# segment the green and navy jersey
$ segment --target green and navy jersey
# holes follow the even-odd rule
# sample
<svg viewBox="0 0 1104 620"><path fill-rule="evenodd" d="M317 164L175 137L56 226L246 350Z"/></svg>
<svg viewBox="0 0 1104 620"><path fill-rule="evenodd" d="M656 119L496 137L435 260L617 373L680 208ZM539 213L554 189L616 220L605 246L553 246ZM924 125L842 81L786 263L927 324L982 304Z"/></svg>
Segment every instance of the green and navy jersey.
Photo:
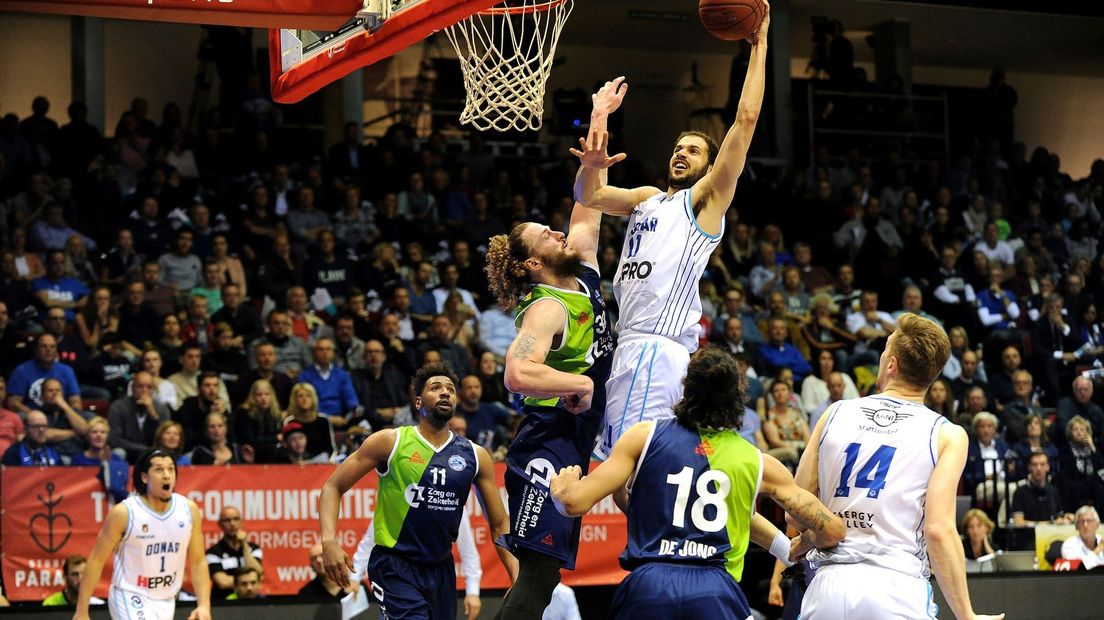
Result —
<svg viewBox="0 0 1104 620"><path fill-rule="evenodd" d="M582 271L576 280L581 290L568 290L544 284L536 284L529 294L520 302L515 315L515 325L520 328L524 314L533 304L546 299L553 300L564 308L566 316L562 336L558 345L549 352L544 363L558 371L575 374L584 374L594 379L594 392L591 411L603 413L605 406L605 394L604 385L608 376L615 340L610 328L600 288L600 276L596 267L585 262ZM559 399L541 399L527 396L525 404L531 406L556 407Z"/></svg>
<svg viewBox="0 0 1104 620"><path fill-rule="evenodd" d="M681 562L722 566L737 582L741 579L750 533L750 524L762 474L762 454L736 431L688 430L672 418L654 422L631 482L628 521L628 544L620 559L622 567L628 570L649 562Z"/></svg>
<svg viewBox="0 0 1104 620"><path fill-rule="evenodd" d="M456 540L462 513L478 469L478 460L474 444L468 439L454 435L439 449L422 437L416 426L403 426L396 429L396 442L386 463L378 469L379 479L373 528L377 546L387 548L412 562L431 564L451 559L452 544Z"/></svg>

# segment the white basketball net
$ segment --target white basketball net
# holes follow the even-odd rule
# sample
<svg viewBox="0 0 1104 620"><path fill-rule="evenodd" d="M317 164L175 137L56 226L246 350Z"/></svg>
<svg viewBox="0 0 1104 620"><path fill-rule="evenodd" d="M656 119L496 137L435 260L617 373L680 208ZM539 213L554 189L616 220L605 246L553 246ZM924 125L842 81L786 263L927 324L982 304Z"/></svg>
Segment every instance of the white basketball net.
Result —
<svg viewBox="0 0 1104 620"><path fill-rule="evenodd" d="M574 0L521 0L507 8L501 7L477 14L447 28L446 33L460 60L467 95L460 121L481 130L538 130L542 126L545 90L562 27L571 13Z"/></svg>

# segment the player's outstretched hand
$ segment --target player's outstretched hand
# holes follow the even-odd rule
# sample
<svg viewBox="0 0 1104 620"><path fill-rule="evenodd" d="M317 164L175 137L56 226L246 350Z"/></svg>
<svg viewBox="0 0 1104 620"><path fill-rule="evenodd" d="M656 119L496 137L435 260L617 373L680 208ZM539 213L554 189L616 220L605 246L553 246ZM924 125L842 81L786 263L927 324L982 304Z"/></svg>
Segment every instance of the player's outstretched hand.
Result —
<svg viewBox="0 0 1104 620"><path fill-rule="evenodd" d="M464 599L464 613L467 620L475 620L478 616L481 610L481 598L477 595L466 595Z"/></svg>
<svg viewBox="0 0 1104 620"><path fill-rule="evenodd" d="M209 607L205 606L198 606L188 615L188 620L211 620L211 612Z"/></svg>
<svg viewBox="0 0 1104 620"><path fill-rule="evenodd" d="M324 571L329 579L343 589L347 588L350 584L349 575L353 570L352 560L341 546L334 541L323 541L323 563Z"/></svg>
<svg viewBox="0 0 1104 620"><path fill-rule="evenodd" d="M757 46L761 42L766 43L767 34L769 29L770 17L770 6L768 0L761 0L766 12L763 18L759 28L749 39L753 46Z"/></svg>
<svg viewBox="0 0 1104 620"><path fill-rule="evenodd" d="M608 132L594 130L589 132L587 137L578 139L582 150L570 147L569 151L580 160L580 165L585 168L596 169L605 169L625 159L627 156L624 152L613 156L607 156L607 150L609 137Z"/></svg>
<svg viewBox="0 0 1104 620"><path fill-rule="evenodd" d="M628 90L628 85L625 81L625 76L620 76L610 81L607 81L596 93L592 95L592 106L594 114L605 115L611 114L619 108Z"/></svg>

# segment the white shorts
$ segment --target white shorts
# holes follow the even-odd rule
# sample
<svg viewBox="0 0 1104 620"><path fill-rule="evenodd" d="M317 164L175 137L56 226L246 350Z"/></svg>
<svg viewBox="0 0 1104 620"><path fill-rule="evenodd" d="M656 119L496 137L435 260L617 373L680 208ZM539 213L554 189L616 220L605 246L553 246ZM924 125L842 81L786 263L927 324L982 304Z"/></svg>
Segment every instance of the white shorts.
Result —
<svg viewBox="0 0 1104 620"><path fill-rule="evenodd" d="M633 334L620 339L613 355L611 372L606 384L605 426L595 449L595 457L601 460L607 459L618 438L634 424L641 421L651 421L673 417L672 406L682 398L682 382L686 375L690 355L686 348L676 341L663 337L640 336Z"/></svg>
<svg viewBox="0 0 1104 620"><path fill-rule="evenodd" d="M168 599L153 599L141 594L118 589L112 587L109 591L107 601L110 615L113 620L174 620L176 598Z"/></svg>
<svg viewBox="0 0 1104 620"><path fill-rule="evenodd" d="M932 589L929 581L893 570L867 564L826 565L818 569L803 598L800 616L803 620L881 620L898 619L902 620L935 619L939 610L932 597Z"/></svg>

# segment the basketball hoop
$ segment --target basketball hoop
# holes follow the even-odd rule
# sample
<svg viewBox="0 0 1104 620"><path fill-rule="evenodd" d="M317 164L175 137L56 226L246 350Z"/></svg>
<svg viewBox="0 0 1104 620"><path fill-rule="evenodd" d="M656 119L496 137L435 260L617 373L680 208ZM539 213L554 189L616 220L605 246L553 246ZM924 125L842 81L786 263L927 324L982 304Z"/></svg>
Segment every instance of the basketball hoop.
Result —
<svg viewBox="0 0 1104 620"><path fill-rule="evenodd" d="M446 33L460 60L467 95L460 121L481 130L538 130L542 126L546 85L562 28L572 10L574 0L515 0L475 14L447 28Z"/></svg>

